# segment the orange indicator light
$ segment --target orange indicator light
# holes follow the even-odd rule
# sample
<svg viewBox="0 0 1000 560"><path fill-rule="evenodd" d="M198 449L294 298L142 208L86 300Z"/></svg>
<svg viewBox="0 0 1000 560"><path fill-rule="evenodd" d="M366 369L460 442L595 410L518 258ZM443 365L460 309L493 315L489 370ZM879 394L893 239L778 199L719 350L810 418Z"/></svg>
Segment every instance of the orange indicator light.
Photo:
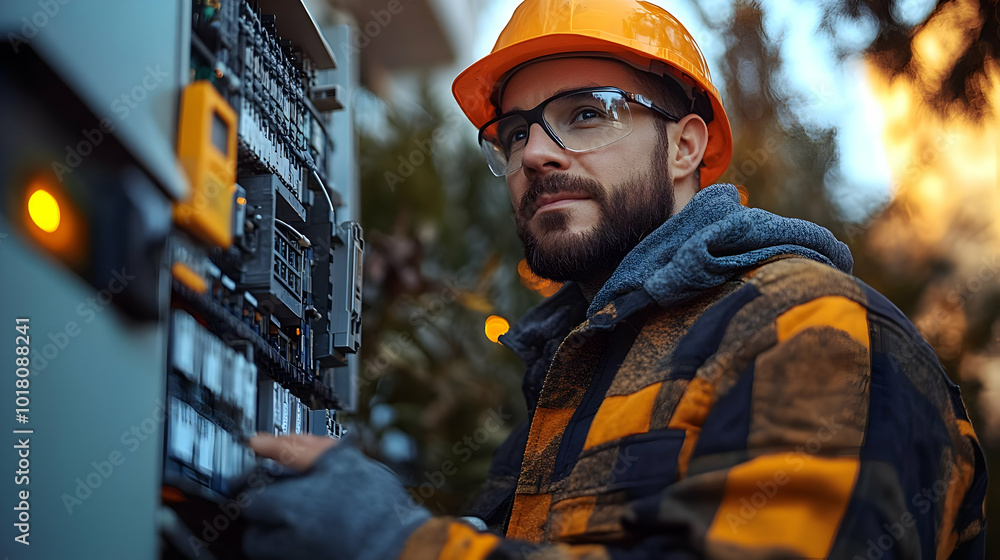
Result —
<svg viewBox="0 0 1000 560"><path fill-rule="evenodd" d="M490 340L495 343L499 343L498 340L499 336L504 334L509 331L510 326L507 320L499 316L493 315L486 320L485 327L485 333Z"/></svg>
<svg viewBox="0 0 1000 560"><path fill-rule="evenodd" d="M61 219L61 214L58 201L47 190L39 188L31 195L28 201L28 209L29 215L33 222L42 230L48 233L53 233L58 229Z"/></svg>

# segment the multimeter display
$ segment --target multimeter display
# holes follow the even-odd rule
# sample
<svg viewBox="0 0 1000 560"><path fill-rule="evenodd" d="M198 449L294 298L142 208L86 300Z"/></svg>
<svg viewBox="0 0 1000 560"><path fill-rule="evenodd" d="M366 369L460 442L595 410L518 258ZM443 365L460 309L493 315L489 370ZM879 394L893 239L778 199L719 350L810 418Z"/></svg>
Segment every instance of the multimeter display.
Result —
<svg viewBox="0 0 1000 560"><path fill-rule="evenodd" d="M213 113L211 135L212 143L219 151L222 155L227 155L228 151L228 143L230 128L218 113Z"/></svg>

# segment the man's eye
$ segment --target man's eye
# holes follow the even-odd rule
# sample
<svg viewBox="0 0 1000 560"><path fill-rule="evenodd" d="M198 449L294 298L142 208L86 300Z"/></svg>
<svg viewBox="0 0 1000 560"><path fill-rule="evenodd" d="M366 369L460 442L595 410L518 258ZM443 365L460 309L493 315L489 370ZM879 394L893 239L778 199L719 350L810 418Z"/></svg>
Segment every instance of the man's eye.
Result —
<svg viewBox="0 0 1000 560"><path fill-rule="evenodd" d="M571 120L571 124L580 124L604 119L606 114L594 108L582 108L577 110Z"/></svg>
<svg viewBox="0 0 1000 560"><path fill-rule="evenodd" d="M524 127L515 129L505 135L505 144L508 146L512 146L516 144L525 140L527 136L527 131Z"/></svg>

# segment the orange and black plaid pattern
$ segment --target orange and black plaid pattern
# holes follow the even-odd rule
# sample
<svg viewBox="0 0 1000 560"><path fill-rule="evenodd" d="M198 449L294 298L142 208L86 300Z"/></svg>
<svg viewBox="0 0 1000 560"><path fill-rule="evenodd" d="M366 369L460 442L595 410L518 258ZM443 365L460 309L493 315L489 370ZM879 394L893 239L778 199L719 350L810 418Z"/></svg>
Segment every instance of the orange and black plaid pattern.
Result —
<svg viewBox="0 0 1000 560"><path fill-rule="evenodd" d="M669 309L658 308L642 290L622 297L571 330L552 357L527 428L516 432L494 458L494 468L474 512L505 533L504 537L477 531L454 519L435 518L412 534L400 558L842 558L880 560L891 558L983 558L986 473L982 453L955 385L949 381L933 353L906 318L882 296L853 277L807 259L789 258L769 263L740 278Z"/></svg>

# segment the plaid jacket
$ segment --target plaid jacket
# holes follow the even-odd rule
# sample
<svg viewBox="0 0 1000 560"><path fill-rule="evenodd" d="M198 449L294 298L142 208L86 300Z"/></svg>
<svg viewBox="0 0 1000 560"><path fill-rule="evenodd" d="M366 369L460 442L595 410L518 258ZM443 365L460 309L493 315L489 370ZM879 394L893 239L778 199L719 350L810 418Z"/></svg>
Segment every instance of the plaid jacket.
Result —
<svg viewBox="0 0 1000 560"><path fill-rule="evenodd" d="M934 353L902 313L877 292L850 275L804 258L783 258L766 264L670 309L657 306L642 289L623 295L586 320L573 301L581 295L565 289L543 304L542 311L580 323L564 338L519 347L529 367L525 385L532 417L496 452L491 472L472 513L485 519L498 534L480 532L453 518L431 518L409 537L400 559L613 558L841 558L879 560L894 558L983 558L986 477L983 455L956 386L948 380Z"/></svg>

